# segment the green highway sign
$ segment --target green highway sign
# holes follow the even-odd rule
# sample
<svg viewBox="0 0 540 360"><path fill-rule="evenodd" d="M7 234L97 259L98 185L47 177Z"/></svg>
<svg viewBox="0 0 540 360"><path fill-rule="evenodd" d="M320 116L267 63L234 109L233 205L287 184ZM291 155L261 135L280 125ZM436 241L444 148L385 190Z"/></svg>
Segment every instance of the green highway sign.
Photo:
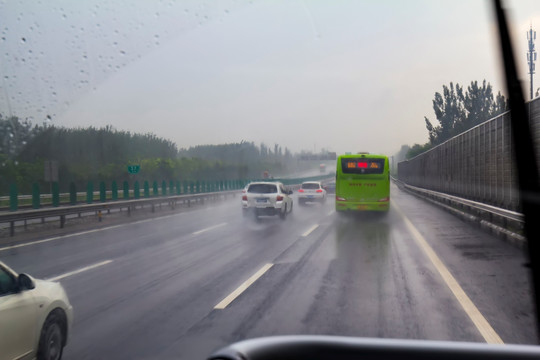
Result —
<svg viewBox="0 0 540 360"><path fill-rule="evenodd" d="M140 165L128 165L127 168L129 173L132 174L137 174L140 170Z"/></svg>

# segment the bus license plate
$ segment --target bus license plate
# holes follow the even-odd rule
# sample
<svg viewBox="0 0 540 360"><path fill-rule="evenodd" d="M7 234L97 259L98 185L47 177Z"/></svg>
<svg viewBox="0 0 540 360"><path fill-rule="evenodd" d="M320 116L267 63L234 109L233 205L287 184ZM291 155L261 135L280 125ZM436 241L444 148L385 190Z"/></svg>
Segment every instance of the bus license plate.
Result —
<svg viewBox="0 0 540 360"><path fill-rule="evenodd" d="M367 209L367 205L358 205L357 208L359 210L365 210Z"/></svg>

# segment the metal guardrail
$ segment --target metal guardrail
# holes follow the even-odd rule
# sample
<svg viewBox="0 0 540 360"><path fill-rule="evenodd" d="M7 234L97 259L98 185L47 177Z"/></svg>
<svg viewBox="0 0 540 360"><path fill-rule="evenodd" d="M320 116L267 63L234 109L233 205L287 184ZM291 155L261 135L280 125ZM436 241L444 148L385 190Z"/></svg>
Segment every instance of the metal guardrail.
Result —
<svg viewBox="0 0 540 360"><path fill-rule="evenodd" d="M51 206L53 197L51 193L39 194L40 202L40 206ZM27 195L18 195L17 198L19 202L26 200L32 200L34 196L25 194ZM29 209L33 208L33 204L27 204L23 205L19 204L18 207L20 209ZM85 192L77 192L76 195L77 198L85 198L88 194ZM59 193L59 198L64 199L68 198L69 199L70 193ZM9 202L10 198L9 196L0 196L0 202ZM101 192L97 191L93 191L93 199L99 198ZM123 198L124 191L120 188L118 191L118 199ZM5 211L9 210L9 206L0 206L0 211ZM69 200L59 202L61 206L65 205L66 207L69 203ZM134 193L134 189L130 189L129 192L130 197L132 197ZM106 191L106 195L109 196L112 194L112 190ZM51 203L41 203L41 201L48 201ZM79 203L85 203L82 199ZM112 199L107 201L113 201Z"/></svg>
<svg viewBox="0 0 540 360"><path fill-rule="evenodd" d="M40 194L40 199L43 200L48 200L52 199L52 194L48 193L43 193L45 194ZM32 199L32 195L18 195L18 199L21 200L30 200ZM10 196L0 196L0 201L8 201L10 200ZM87 193L85 192L78 192L76 193L77 197L83 197L87 195ZM59 196L62 197L69 197L70 193L60 193ZM94 197L98 197L101 193L98 191L94 191L93 193ZM105 194L110 195L113 191L109 190L105 192L107 193ZM123 190L119 189L118 192L119 194L123 193ZM130 194L133 194L134 190L130 188Z"/></svg>
<svg viewBox="0 0 540 360"><path fill-rule="evenodd" d="M400 180L393 177L391 178L398 186L427 199L446 206L448 210L455 212L461 212L462 217L480 224L506 236L519 245L522 246L525 239L521 234L524 226L524 218L522 214L517 212L474 201L435 191L421 188L407 184Z"/></svg>
<svg viewBox="0 0 540 360"><path fill-rule="evenodd" d="M287 178L251 179L253 180L242 180L243 182L258 181L279 181L286 185L294 185L302 183L304 181L312 181L323 180L335 176L332 172L326 172L328 173L314 175L305 177ZM16 195L18 202L25 200L33 200L33 195L27 194ZM51 193L41 193L39 196L39 200L47 200L52 202L53 196ZM68 204L69 200L64 200L69 197L71 193L59 193L58 195L60 199L64 199L59 205ZM87 197L87 192L76 192L76 199L83 199ZM98 189L92 193L94 201L100 201L98 199L101 193ZM5 203L10 201L10 196L0 196L0 203ZM124 189L117 189L118 199L125 197L124 196ZM21 209L28 209L34 206L31 204L20 205L16 206ZM135 191L132 187L128 192L130 198L135 195ZM114 191L108 189L105 193L108 198ZM183 194L194 194L188 189L184 188ZM11 207L8 206L0 206L0 211L7 210ZM48 206L52 204L40 204L40 206ZM86 200L79 200L78 203L84 203ZM196 186L195 181L192 186ZM107 201L117 201L108 199ZM200 192L195 192L195 194L202 193ZM234 188L228 188L232 190Z"/></svg>
<svg viewBox="0 0 540 360"><path fill-rule="evenodd" d="M240 193L241 189L232 190L179 195L127 200L121 200L79 205L66 205L58 207L39 209L24 210L13 212L0 213L0 223L10 223L10 236L14 236L15 230L15 222L40 219L44 222L45 218L58 217L60 221L60 228L64 227L67 215L79 214L93 212L98 213L99 217L104 210L108 212L113 209L127 209L128 217L133 209L139 207L152 206L152 212L154 212L155 206L165 204L173 208L179 203L190 205L192 201L204 201L205 199L223 197ZM333 174L326 174L312 177L293 179L286 179L285 185L295 188L305 181L323 180L332 178ZM269 179L264 181L284 181L279 179Z"/></svg>

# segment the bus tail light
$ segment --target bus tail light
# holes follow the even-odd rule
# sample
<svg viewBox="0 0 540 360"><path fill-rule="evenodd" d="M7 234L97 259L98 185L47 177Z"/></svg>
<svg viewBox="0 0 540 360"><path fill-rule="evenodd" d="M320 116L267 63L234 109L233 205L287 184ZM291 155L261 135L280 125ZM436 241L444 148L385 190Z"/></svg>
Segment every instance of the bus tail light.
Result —
<svg viewBox="0 0 540 360"><path fill-rule="evenodd" d="M317 193L321 193L324 191L321 189L316 190Z"/></svg>
<svg viewBox="0 0 540 360"><path fill-rule="evenodd" d="M277 199L276 197L277 201L282 201L283 200L283 196L279 195L277 195Z"/></svg>
<svg viewBox="0 0 540 360"><path fill-rule="evenodd" d="M299 189L298 192L302 193L305 191L303 189Z"/></svg>
<svg viewBox="0 0 540 360"><path fill-rule="evenodd" d="M342 197L336 195L336 200L339 201L346 201L346 199Z"/></svg>
<svg viewBox="0 0 540 360"><path fill-rule="evenodd" d="M388 202L389 201L389 197L385 197L385 198L380 199L377 201L382 202Z"/></svg>
<svg viewBox="0 0 540 360"><path fill-rule="evenodd" d="M243 201L247 201L248 199L247 200L247 195L243 195L242 198Z"/></svg>

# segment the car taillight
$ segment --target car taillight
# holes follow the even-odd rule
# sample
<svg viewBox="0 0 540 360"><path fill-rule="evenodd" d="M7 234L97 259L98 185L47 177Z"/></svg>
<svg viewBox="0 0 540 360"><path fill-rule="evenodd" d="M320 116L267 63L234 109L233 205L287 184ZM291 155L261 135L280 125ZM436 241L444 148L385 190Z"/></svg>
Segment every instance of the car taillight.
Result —
<svg viewBox="0 0 540 360"><path fill-rule="evenodd" d="M385 197L385 198L380 199L377 201L382 202L388 202L389 201L389 197Z"/></svg>
<svg viewBox="0 0 540 360"><path fill-rule="evenodd" d="M278 200L276 201L282 201L283 200L283 196L279 195L278 195L276 199Z"/></svg>
<svg viewBox="0 0 540 360"><path fill-rule="evenodd" d="M243 201L247 201L248 199L247 200L247 195L243 195L242 198Z"/></svg>
<svg viewBox="0 0 540 360"><path fill-rule="evenodd" d="M303 189L299 189L298 192L302 193L305 191Z"/></svg>
<svg viewBox="0 0 540 360"><path fill-rule="evenodd" d="M346 199L342 197L340 197L336 195L336 200L339 201L346 201Z"/></svg>
<svg viewBox="0 0 540 360"><path fill-rule="evenodd" d="M321 193L324 191L321 189L316 190L317 193Z"/></svg>

